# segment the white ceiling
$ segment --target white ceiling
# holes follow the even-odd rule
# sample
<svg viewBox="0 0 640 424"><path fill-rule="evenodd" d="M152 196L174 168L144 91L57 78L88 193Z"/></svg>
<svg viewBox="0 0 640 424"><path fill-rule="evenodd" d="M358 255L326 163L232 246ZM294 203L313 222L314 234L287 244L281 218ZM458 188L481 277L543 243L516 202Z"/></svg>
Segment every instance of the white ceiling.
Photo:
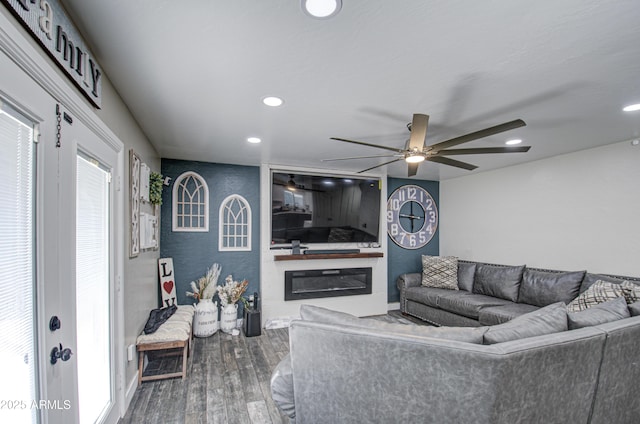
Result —
<svg viewBox="0 0 640 424"><path fill-rule="evenodd" d="M252 165L263 163L358 171L390 159L325 162L320 159L385 154L384 150L338 142L328 138L339 137L402 148L409 134L405 126L416 112L430 115L427 145L521 117L528 126L458 147L502 146L508 138L518 137L533 148L527 153L460 156L454 158L478 165L477 172L640 137L640 113L623 113L621 107L640 101L640 3L636 0L401 0L344 0L341 12L331 20L313 20L301 12L299 0L62 0L87 40L103 68L162 158L169 158ZM424 161L415 178L441 180L472 173L464 170ZM395 177L406 177L406 164L400 162L377 170ZM260 102L267 94L284 97L285 105L271 109ZM263 138L259 146L245 142L250 135Z"/></svg>

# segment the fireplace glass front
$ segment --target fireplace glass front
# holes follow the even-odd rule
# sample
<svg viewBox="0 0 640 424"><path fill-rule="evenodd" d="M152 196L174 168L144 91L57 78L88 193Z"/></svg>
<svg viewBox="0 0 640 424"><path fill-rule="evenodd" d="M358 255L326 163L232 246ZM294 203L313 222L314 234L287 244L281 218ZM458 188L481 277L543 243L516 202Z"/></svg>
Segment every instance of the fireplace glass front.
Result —
<svg viewBox="0 0 640 424"><path fill-rule="evenodd" d="M310 270L285 271L285 300L293 300L342 296L368 294L372 294L372 268L353 268Z"/></svg>

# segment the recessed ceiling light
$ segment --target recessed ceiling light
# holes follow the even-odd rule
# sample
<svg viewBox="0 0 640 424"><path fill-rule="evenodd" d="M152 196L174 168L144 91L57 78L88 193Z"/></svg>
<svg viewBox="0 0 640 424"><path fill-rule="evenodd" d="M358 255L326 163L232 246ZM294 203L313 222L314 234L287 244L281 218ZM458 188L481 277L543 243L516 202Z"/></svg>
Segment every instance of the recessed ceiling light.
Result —
<svg viewBox="0 0 640 424"><path fill-rule="evenodd" d="M303 12L311 17L318 19L326 19L330 18L334 16L341 10L342 4L342 0L301 0L301 4Z"/></svg>
<svg viewBox="0 0 640 424"><path fill-rule="evenodd" d="M261 139L257 137L251 137L247 138L247 140L249 143L256 144L261 143Z"/></svg>
<svg viewBox="0 0 640 424"><path fill-rule="evenodd" d="M283 103L283 99L273 96L269 96L262 99L263 103L268 106L275 107L281 106Z"/></svg>
<svg viewBox="0 0 640 424"><path fill-rule="evenodd" d="M514 145L519 144L523 141L520 139L511 139L507 141L504 143L507 145Z"/></svg>
<svg viewBox="0 0 640 424"><path fill-rule="evenodd" d="M627 106L623 108L623 111L628 112L636 111L640 110L640 103L636 104L632 104Z"/></svg>

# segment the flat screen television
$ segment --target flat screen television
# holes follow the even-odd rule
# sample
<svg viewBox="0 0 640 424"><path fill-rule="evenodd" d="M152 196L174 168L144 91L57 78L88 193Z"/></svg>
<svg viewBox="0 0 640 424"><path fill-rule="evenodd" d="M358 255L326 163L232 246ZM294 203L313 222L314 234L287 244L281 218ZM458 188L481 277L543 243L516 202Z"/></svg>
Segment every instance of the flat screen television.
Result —
<svg viewBox="0 0 640 424"><path fill-rule="evenodd" d="M272 199L271 245L288 244L297 239L303 244L324 243L351 243L363 246L379 242L380 203L381 189L380 180L376 178L347 177L280 172L272 171Z"/></svg>

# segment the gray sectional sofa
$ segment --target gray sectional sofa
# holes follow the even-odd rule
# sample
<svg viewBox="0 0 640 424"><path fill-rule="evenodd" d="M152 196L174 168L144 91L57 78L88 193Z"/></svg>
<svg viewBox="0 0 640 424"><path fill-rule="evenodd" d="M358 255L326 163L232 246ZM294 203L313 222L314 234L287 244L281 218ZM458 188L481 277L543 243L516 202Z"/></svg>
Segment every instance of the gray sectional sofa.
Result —
<svg viewBox="0 0 640 424"><path fill-rule="evenodd" d="M351 315L307 305L301 307L301 320L293 320L289 332L290 352L274 370L271 383L273 399L281 410L295 423L482 423L490 424L547 423L632 424L640 421L640 399L635 386L640 379L640 302L628 304L625 298L617 298L572 315L564 304L600 280L624 285L622 278L581 272L575 273L459 261L458 290L421 287L419 274L406 274L398 280L403 311L437 325L409 325L355 317ZM623 278L634 284L640 284L639 278Z"/></svg>
<svg viewBox="0 0 640 424"><path fill-rule="evenodd" d="M506 424L553 423L628 424L637 423L640 416L640 400L635 389L640 376L640 363L637 358L640 341L640 315L600 325L513 340L489 345L474 343L478 336L492 327L456 328L420 326L380 323L354 317L345 319L337 312L325 310L292 322L289 333L290 351L274 371L271 382L272 396L279 408L290 417L292 423L361 423ZM452 330L454 340L445 333Z"/></svg>
<svg viewBox="0 0 640 424"><path fill-rule="evenodd" d="M400 308L403 313L416 317L438 326L479 326L500 324L516 317L556 302L563 302L567 304L599 280L617 283L628 281L640 285L640 278L589 273L585 271L570 272L518 266L504 265L458 260L458 290L428 287L421 286L422 273L410 273L401 275L397 280L397 285L400 291Z"/></svg>

